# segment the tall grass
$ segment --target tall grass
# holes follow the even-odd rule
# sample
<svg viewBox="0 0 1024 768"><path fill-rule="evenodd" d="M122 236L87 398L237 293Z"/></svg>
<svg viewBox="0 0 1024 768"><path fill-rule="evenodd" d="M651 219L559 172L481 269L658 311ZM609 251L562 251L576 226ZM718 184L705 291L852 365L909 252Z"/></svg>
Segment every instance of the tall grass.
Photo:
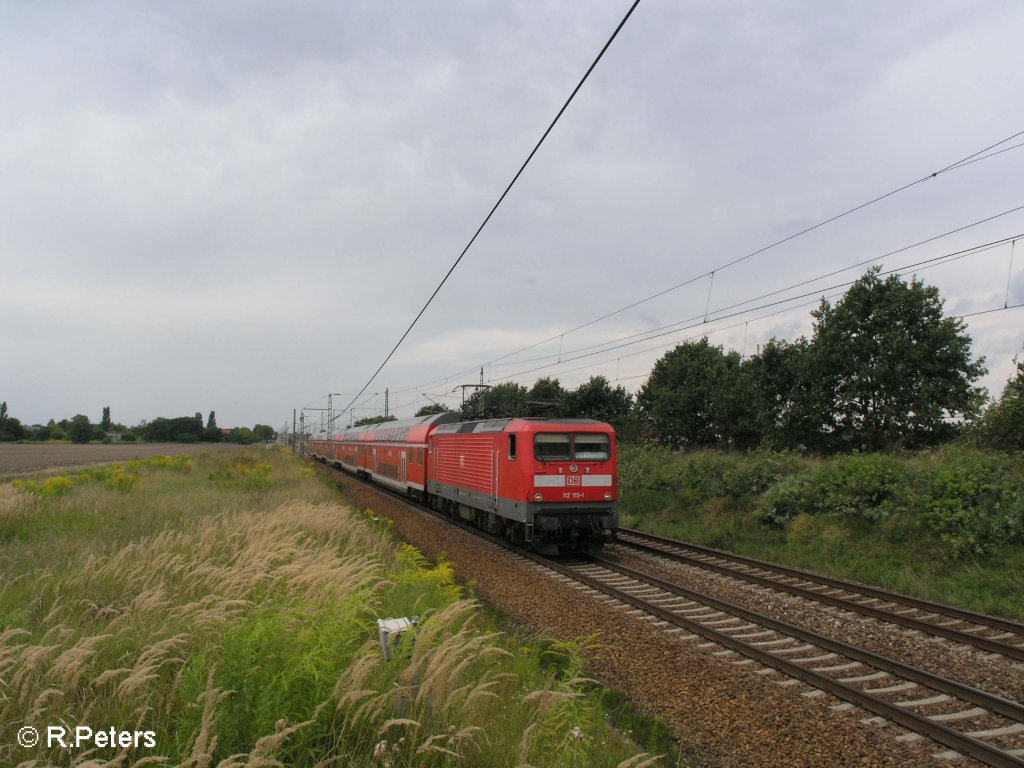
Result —
<svg viewBox="0 0 1024 768"><path fill-rule="evenodd" d="M338 503L329 490L287 454L260 451L91 471L68 478L69 487L57 493L45 491L48 480L0 487L0 637L0 765L208 766L635 766L654 763L622 730L612 727L594 694L600 687L582 675L577 648L555 647L561 664L544 664L543 654L499 633L484 611L456 585L450 563L430 564L414 548L396 545L387 528ZM25 750L12 737L23 724L154 731L156 748L106 748L77 753L44 744ZM376 618L419 615L418 628L399 639L392 662L384 662L378 643Z"/></svg>

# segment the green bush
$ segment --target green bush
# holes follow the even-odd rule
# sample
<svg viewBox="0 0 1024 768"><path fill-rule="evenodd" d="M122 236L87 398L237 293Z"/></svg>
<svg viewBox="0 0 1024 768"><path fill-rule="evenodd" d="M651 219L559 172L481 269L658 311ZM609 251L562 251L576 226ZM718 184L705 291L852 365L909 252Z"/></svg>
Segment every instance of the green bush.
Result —
<svg viewBox="0 0 1024 768"><path fill-rule="evenodd" d="M833 513L875 521L883 519L907 502L909 493L908 478L903 468L903 462L890 454L855 454L830 461L825 472L820 469L817 473L822 495L819 505L819 512Z"/></svg>
<svg viewBox="0 0 1024 768"><path fill-rule="evenodd" d="M912 495L907 474L902 462L891 454L855 454L829 460L816 468L781 478L769 487L760 503L761 519L769 525L783 525L800 514L814 515L829 514L873 521L883 520L895 510L904 507Z"/></svg>
<svg viewBox="0 0 1024 768"><path fill-rule="evenodd" d="M791 452L775 452L768 450L760 450L747 454L706 450L686 453L662 447L643 447L624 445L619 447L619 488L626 491L689 490L696 492L695 499L699 501L717 497L743 498L763 493L780 478L798 471L808 464L809 460Z"/></svg>
<svg viewBox="0 0 1024 768"><path fill-rule="evenodd" d="M929 528L948 548L952 557L985 556L995 545L1024 543L1024 483L1020 463L1003 454L961 450L950 455L949 460L937 464L927 473L917 499Z"/></svg>
<svg viewBox="0 0 1024 768"><path fill-rule="evenodd" d="M790 451L778 452L762 449L746 455L740 460L733 463L726 475L726 495L740 498L762 494L782 478L801 470L808 465L808 460Z"/></svg>
<svg viewBox="0 0 1024 768"><path fill-rule="evenodd" d="M625 518L652 516L668 524L685 518L699 525L723 547L734 537L736 527L751 519L771 529L787 529L798 516L829 517L833 538L840 538L859 526L891 542L913 542L951 559L988 556L996 546L1024 543L1024 462L1019 456L961 446L920 454L852 454L819 459L762 450L747 454L710 451L683 453L665 449L624 446L620 453L620 484ZM803 540L809 530L795 533L794 540ZM729 504L709 505L714 500L727 500Z"/></svg>
<svg viewBox="0 0 1024 768"><path fill-rule="evenodd" d="M812 477L805 473L783 477L772 485L758 502L759 516L760 521L768 526L784 527L792 520L802 515L809 516L817 512L816 501L821 491Z"/></svg>

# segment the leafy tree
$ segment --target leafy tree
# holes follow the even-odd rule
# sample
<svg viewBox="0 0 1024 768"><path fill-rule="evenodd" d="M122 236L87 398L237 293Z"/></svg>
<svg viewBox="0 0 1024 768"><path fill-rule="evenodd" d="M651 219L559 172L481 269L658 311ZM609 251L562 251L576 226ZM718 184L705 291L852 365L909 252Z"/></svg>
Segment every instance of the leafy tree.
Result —
<svg viewBox="0 0 1024 768"><path fill-rule="evenodd" d="M525 387L519 384L508 382L477 391L467 400L463 408L463 413L469 418L498 418L520 416L525 415L527 410L526 403L528 391Z"/></svg>
<svg viewBox="0 0 1024 768"><path fill-rule="evenodd" d="M748 372L748 365L737 351L723 352L720 369L716 373L713 389L712 413L718 432L720 446L742 450L750 450L756 447L764 440L758 417L755 393L755 382Z"/></svg>
<svg viewBox="0 0 1024 768"><path fill-rule="evenodd" d="M415 414L416 417L444 413L449 411L449 409L442 405L437 403L431 403L420 408Z"/></svg>
<svg viewBox="0 0 1024 768"><path fill-rule="evenodd" d="M253 434L252 430L246 427L236 427L231 430L229 439L231 443L242 444L250 444L256 442L256 438Z"/></svg>
<svg viewBox="0 0 1024 768"><path fill-rule="evenodd" d="M999 400L993 404L985 411L979 426L979 437L982 444L999 450L1014 451L1024 451L1024 360L1015 360L1017 371L1016 376L1008 381Z"/></svg>
<svg viewBox="0 0 1024 768"><path fill-rule="evenodd" d="M588 418L610 423L618 429L628 417L633 405L633 396L622 386L612 387L604 376L593 376L587 381L565 395L565 415L570 418Z"/></svg>
<svg viewBox="0 0 1024 768"><path fill-rule="evenodd" d="M535 382L532 388L526 393L524 414L528 413L533 415L557 417L565 415L565 404L566 392L558 380L548 377L543 377Z"/></svg>
<svg viewBox="0 0 1024 768"><path fill-rule="evenodd" d="M648 380L639 391L636 398L640 428L646 438L678 448L696 448L731 445L745 446L750 440L748 434L751 430L750 402L737 388L743 383L740 377L740 356L737 352L724 353L721 347L711 347L706 337L699 341L680 344L657 361Z"/></svg>
<svg viewBox="0 0 1024 768"><path fill-rule="evenodd" d="M68 434L72 442L78 444L86 444L93 438L93 426L87 416L79 414L71 419L70 426L68 430Z"/></svg>
<svg viewBox="0 0 1024 768"><path fill-rule="evenodd" d="M875 267L855 283L835 307L823 299L820 308L812 313L816 320L809 365L815 382L811 393L821 419L821 447L832 450L879 450L935 444L953 436L958 431L956 421L975 417L984 395L974 383L986 372L982 359L971 359L971 341L961 320L943 317L943 303L937 289L914 279L909 285L894 274L882 281Z"/></svg>
<svg viewBox="0 0 1024 768"><path fill-rule="evenodd" d="M198 419L194 417L179 417L171 419L159 417L140 427L143 438L150 442L180 442L193 443L202 441L204 436L203 422L200 415Z"/></svg>
<svg viewBox="0 0 1024 768"><path fill-rule="evenodd" d="M398 419L393 415L385 416L381 415L377 416L365 417L354 422L353 426L364 426L392 421L396 421Z"/></svg>
<svg viewBox="0 0 1024 768"><path fill-rule="evenodd" d="M217 425L214 411L210 411L203 434L204 441L209 442L220 442L223 438L223 434Z"/></svg>
<svg viewBox="0 0 1024 768"><path fill-rule="evenodd" d="M274 440L276 436L276 432L272 426L260 424L256 424L251 431L256 442L270 442Z"/></svg>
<svg viewBox="0 0 1024 768"><path fill-rule="evenodd" d="M778 448L798 448L802 446L815 445L820 442L820 420L816 415L812 393L815 377L809 367L809 342L802 337L793 343L772 339L761 348L758 353L743 362L743 375L746 385L745 394L751 398L750 411L753 421L751 428L763 444Z"/></svg>
<svg viewBox="0 0 1024 768"><path fill-rule="evenodd" d="M102 417L100 426L103 433L111 431L111 410L109 406L105 406L102 411Z"/></svg>
<svg viewBox="0 0 1024 768"><path fill-rule="evenodd" d="M8 409L6 401L0 403L0 442L5 441L14 441L24 439L27 435L27 431L21 423L19 419L9 416Z"/></svg>

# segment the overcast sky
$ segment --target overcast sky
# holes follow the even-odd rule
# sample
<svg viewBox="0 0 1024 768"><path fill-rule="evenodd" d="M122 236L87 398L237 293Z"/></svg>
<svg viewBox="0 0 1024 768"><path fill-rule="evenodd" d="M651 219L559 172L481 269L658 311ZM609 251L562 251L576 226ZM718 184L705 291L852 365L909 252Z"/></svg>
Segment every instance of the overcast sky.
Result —
<svg viewBox="0 0 1024 768"><path fill-rule="evenodd" d="M2 2L0 14L0 398L27 424L84 413L97 422L105 405L119 423L216 411L219 425L285 424L294 408L327 406L326 393L355 393L366 383L444 275L628 8L627 1L409 2ZM547 374L571 388L598 373L636 390L656 359L680 340L707 334L712 342L750 354L768 339L811 333L810 307L825 288L860 276L859 268L764 299L756 298L1024 205L1024 147L949 171L821 228L572 334L561 333L714 269L945 167L1024 129L1024 2L671 2L644 0L458 269L368 392L390 391L392 412L408 416L431 398L457 405L456 385L511 376L527 385ZM940 287L948 314L974 313L1024 302L1024 237L1012 258L1009 244L918 272L922 280ZM1000 392L1024 343L1024 308L966 318L976 354L987 357L989 390ZM1024 232L1023 210L880 260L890 270ZM605 351L586 348L695 318L675 334ZM360 402L356 418L381 412L383 395ZM749 299L749 314L718 320L723 308ZM788 295L813 295L762 309Z"/></svg>

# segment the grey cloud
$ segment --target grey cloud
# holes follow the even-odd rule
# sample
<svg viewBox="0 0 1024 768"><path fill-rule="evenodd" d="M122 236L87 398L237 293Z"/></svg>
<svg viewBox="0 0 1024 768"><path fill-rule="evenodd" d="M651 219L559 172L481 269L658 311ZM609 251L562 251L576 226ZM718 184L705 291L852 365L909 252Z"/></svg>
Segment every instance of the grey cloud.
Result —
<svg viewBox="0 0 1024 768"><path fill-rule="evenodd" d="M387 4L174 3L6 4L0 11L0 174L0 261L19 298L0 307L0 341L15 364L0 371L0 391L18 416L33 421L111 405L125 421L215 409L222 424L276 421L312 393L358 389L398 338L485 215L625 9L614 3L426 3L409 1ZM1004 95L1024 83L1014 29L1020 13L1017 3L862 3L845 7L795 2L768 6L643 4L443 291L374 387L400 389L465 370L702 273L962 157L1024 124L1024 107ZM1012 152L916 188L715 276L712 311L1018 204L1020 158ZM699 282L564 339L569 349L699 315L707 302L706 282ZM985 306L1006 267L981 259L927 273L954 305ZM810 328L805 308L748 324L748 349L774 335L791 339ZM989 355L1014 334L1000 326L976 329L978 346ZM963 236L963 244L1024 226L1020 216ZM656 360L656 351L620 361L623 376ZM742 345L742 328L714 334L712 342ZM546 371L571 385L590 373ZM417 346L436 350L446 364L433 365ZM1019 273L1011 295L1024 294Z"/></svg>

